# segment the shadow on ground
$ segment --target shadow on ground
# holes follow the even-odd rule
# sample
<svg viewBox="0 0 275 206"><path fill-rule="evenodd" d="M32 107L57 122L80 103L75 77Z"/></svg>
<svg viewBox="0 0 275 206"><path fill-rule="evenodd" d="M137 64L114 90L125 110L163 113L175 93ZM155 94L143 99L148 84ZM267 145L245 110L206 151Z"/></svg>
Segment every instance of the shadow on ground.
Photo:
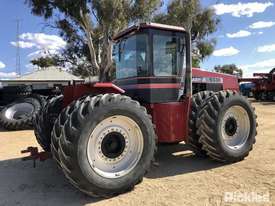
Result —
<svg viewBox="0 0 275 206"><path fill-rule="evenodd" d="M24 131L22 130L8 130L2 127L1 126L0 124L0 132L11 132ZM33 130L31 129L23 129L26 130Z"/></svg>
<svg viewBox="0 0 275 206"><path fill-rule="evenodd" d="M38 206L51 205L49 206L72 205L76 206L84 205L88 203L93 203L98 201L101 199L88 197L72 187L67 181L63 175L62 172L57 166L53 160L48 160L45 162L38 162L36 168L32 168L32 161L23 162L20 158L8 160L0 161L0 206L22 205L31 206Z"/></svg>
<svg viewBox="0 0 275 206"><path fill-rule="evenodd" d="M100 201L103 199L89 197L80 192L69 184L62 172L57 166L53 160L48 160L44 162L37 162L37 167L33 169L31 161L24 162L19 159L13 159L0 161L0 206L7 205L26 205L30 206L49 205L53 206L58 205L83 205ZM153 166L150 172L145 176L148 178L159 178L178 175L192 172L211 169L223 165L213 161L196 157L189 152L187 147L181 143L177 145L159 146L156 159L158 166Z"/></svg>
<svg viewBox="0 0 275 206"><path fill-rule="evenodd" d="M6 130L0 126L0 132L7 132L7 130Z"/></svg>
<svg viewBox="0 0 275 206"><path fill-rule="evenodd" d="M265 105L275 105L275 102L269 101L271 102L259 102L260 104Z"/></svg>
<svg viewBox="0 0 275 206"><path fill-rule="evenodd" d="M253 103L258 103L262 105L275 105L275 101L263 101L252 99L249 100Z"/></svg>
<svg viewBox="0 0 275 206"><path fill-rule="evenodd" d="M159 145L158 150L156 157L156 161L158 166L153 166L149 173L145 176L148 178L159 178L173 176L188 173L211 169L218 167L225 165L224 164L213 161L208 158L201 158L194 155L185 144L177 144L173 145Z"/></svg>

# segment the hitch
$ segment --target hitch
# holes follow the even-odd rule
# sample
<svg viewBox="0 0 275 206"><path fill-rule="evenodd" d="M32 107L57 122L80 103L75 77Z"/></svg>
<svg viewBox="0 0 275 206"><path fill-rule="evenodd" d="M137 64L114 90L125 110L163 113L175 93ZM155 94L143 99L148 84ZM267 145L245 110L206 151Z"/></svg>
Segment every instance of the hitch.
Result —
<svg viewBox="0 0 275 206"><path fill-rule="evenodd" d="M30 153L30 155L22 158L22 161L33 160L33 166L35 169L36 165L36 160L44 161L50 158L51 158L51 153L43 151L44 152L39 152L37 147L29 147L25 150L22 150L21 152L22 154L26 153Z"/></svg>

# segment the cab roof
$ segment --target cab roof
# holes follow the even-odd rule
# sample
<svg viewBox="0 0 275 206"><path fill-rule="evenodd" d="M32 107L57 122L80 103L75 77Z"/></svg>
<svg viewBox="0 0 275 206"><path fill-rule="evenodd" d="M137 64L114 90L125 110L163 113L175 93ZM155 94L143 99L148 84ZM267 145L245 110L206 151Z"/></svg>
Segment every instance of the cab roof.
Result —
<svg viewBox="0 0 275 206"><path fill-rule="evenodd" d="M150 28L163 30L168 31L184 32L186 30L182 27L174 26L164 24L154 23L138 23L140 24L136 24L120 32L112 38L114 39L112 40L117 40L122 37L143 28Z"/></svg>

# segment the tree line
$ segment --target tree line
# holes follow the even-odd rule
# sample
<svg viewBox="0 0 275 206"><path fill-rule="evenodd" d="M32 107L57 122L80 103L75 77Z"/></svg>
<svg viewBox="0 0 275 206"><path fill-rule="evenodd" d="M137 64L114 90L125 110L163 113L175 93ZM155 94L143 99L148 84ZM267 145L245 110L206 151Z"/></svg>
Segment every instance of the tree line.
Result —
<svg viewBox="0 0 275 206"><path fill-rule="evenodd" d="M26 0L25 2L29 7L33 15L40 16L47 20L51 20L51 27L56 28L61 36L67 43L66 48L61 53L37 58L32 60L31 63L40 67L57 66L66 66L73 74L83 77L98 75L100 81L109 81L114 71L112 56L113 44L112 37L121 30L126 28L130 25L139 22L155 22L184 27L192 33L192 49L193 66L198 67L203 60L213 53L216 43L216 39L210 37L218 28L220 21L212 8L204 8L201 4L200 0L170 0L168 5L164 5L164 0ZM230 70L221 70L227 72Z"/></svg>

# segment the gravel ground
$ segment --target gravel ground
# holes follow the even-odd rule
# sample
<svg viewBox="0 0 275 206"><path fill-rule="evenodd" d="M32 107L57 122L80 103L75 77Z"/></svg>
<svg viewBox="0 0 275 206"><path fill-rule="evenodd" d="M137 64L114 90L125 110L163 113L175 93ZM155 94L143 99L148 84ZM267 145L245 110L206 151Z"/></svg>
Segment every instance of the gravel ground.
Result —
<svg viewBox="0 0 275 206"><path fill-rule="evenodd" d="M79 192L69 184L53 160L48 160L44 162L38 162L34 169L31 161L24 162L20 160L24 155L19 152L29 146L38 146L34 136L33 131L22 131L12 132L0 131L0 206L9 205L43 206L78 205L106 205L110 206L139 205L147 206L158 205L166 206L187 205L195 205L193 206L205 205L275 205L275 103L253 103L256 108L259 123L257 141L254 149L244 161L238 163L227 165L217 163L208 159L202 159L195 157L187 149L184 144L169 146L160 146L157 155L158 166L154 166L141 184L137 185L133 191L108 199L90 198ZM249 195L253 192L259 195L265 195L269 197L269 202L261 203L251 203L245 202L241 203L233 202L228 203L224 201L224 195L233 193L238 192Z"/></svg>

